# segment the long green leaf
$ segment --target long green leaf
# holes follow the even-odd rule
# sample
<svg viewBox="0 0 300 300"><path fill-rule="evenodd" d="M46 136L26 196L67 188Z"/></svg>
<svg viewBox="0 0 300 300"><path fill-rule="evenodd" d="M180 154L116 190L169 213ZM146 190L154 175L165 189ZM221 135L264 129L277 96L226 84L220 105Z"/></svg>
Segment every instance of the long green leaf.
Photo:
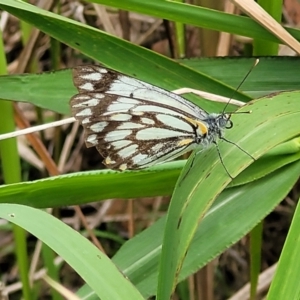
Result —
<svg viewBox="0 0 300 300"><path fill-rule="evenodd" d="M240 90L254 98L262 97L269 94L286 90L300 90L300 82L297 76L294 75L300 71L300 61L299 57L278 56L278 57L259 57L259 63L252 71L240 88ZM241 82L241 78L243 78L249 69L250 61L254 58L238 57L213 57L207 58L203 57L184 60L180 62L187 66L210 76L233 87L238 87ZM232 98L236 98L234 94Z"/></svg>
<svg viewBox="0 0 300 300"><path fill-rule="evenodd" d="M293 218L290 229L285 242L278 264L278 266L273 280L267 297L268 300L279 299L299 299L300 291L299 281L300 273L300 261L299 257L300 247L300 238L299 234L300 218L300 207L298 202Z"/></svg>
<svg viewBox="0 0 300 300"><path fill-rule="evenodd" d="M161 259L158 290L158 299L169 299L173 290L184 259L198 224L201 220L212 203L231 180L220 161L216 149L214 148L208 151L204 151L195 158L194 166L189 170L187 165L185 171L180 178L173 195L168 214ZM236 128L225 135L227 139L236 143L249 154L256 158L262 155L275 146L298 135L300 131L300 108L299 103L300 91L288 93L284 93L259 99L243 107L240 111L252 110L252 114L235 114L232 119ZM219 150L227 170L234 177L254 161L234 144L224 143L219 143Z"/></svg>
<svg viewBox="0 0 300 300"><path fill-rule="evenodd" d="M66 262L72 266L101 299L112 300L110 299L121 300L144 299L135 287L131 284L111 261L111 260L85 238L65 224L47 213L30 207L14 204L0 204L0 217L9 221L27 230L45 243L66 260Z"/></svg>
<svg viewBox="0 0 300 300"><path fill-rule="evenodd" d="M227 189L219 196L208 211L196 232L183 265L179 278L183 280L198 270L237 241L247 233L271 211L287 194L299 178L300 168L300 160L276 171L269 175L254 182L245 185ZM158 268L163 238L163 232L165 227L166 217L163 217L154 224L124 244L115 256L113 260L138 288L145 298L155 295L158 278ZM96 299L91 292L89 287L85 286L80 290L79 294L83 297L88 300Z"/></svg>
<svg viewBox="0 0 300 300"><path fill-rule="evenodd" d="M95 60L100 62L111 68L121 72L138 78L145 81L170 90L182 87L186 87L195 88L221 95L231 97L235 90L205 75L177 63L172 60L141 47L136 46L126 41L117 38L99 30L64 17L48 12L24 2L13 0L0 0L0 8L6 10L17 17L35 26L44 32ZM211 111L215 109L216 105L209 101L203 102L203 108ZM250 97L241 93L236 92L235 97L243 101L250 101ZM68 101L70 98L67 98L60 101ZM71 80L69 77L68 88ZM197 98L193 97L192 100Z"/></svg>
<svg viewBox="0 0 300 300"><path fill-rule="evenodd" d="M54 72L47 72L40 74L31 74L0 76L0 97L11 100L29 102L37 106L65 114L69 114L69 100L77 91L72 82L72 77L70 68ZM297 58L287 58L261 58L259 64L253 71L241 88L245 93L256 97L284 90L293 90L300 89L300 84L295 74L300 68L300 60ZM253 58L212 58L208 59L204 58L195 60L183 60L182 63L210 77L226 83L230 86L237 87L253 62ZM211 111L221 111L225 104L217 104L209 102ZM199 101L199 98L192 97L199 104L204 104L210 101ZM165 85L166 88L171 89L172 85ZM180 84L177 83L177 88L184 87ZM231 97L237 98L233 91ZM46 92L44 91L60 91L58 92ZM282 76L277 76L279 71ZM217 94L217 91L212 92Z"/></svg>
<svg viewBox="0 0 300 300"><path fill-rule="evenodd" d="M185 161L178 161L154 167L150 169L132 172L119 172L108 170L85 172L65 175L29 182L0 186L0 203L15 203L32 206L38 208L52 207L82 204L94 201L115 198L128 198L147 197L165 195L171 195L178 177Z"/></svg>
<svg viewBox="0 0 300 300"><path fill-rule="evenodd" d="M55 207L81 204L113 198L131 199L132 198L171 195L174 189L177 180L182 169L187 162L184 160L164 164L147 169L133 172L119 172L108 170L92 171L76 173L47 178L34 181L0 186L0 203L16 203L39 208ZM230 183L230 187L241 185L257 180L287 165L300 159L300 138L281 144L274 148L252 164Z"/></svg>
<svg viewBox="0 0 300 300"><path fill-rule="evenodd" d="M238 16L202 7L174 1L158 0L147 1L135 0L129 0L125 1L119 0L93 0L92 2L114 7L126 10L133 11L179 22L219 31L223 31L249 37L279 42L280 41L263 27L248 17ZM295 38L300 39L300 31L295 29L287 28L287 29Z"/></svg>

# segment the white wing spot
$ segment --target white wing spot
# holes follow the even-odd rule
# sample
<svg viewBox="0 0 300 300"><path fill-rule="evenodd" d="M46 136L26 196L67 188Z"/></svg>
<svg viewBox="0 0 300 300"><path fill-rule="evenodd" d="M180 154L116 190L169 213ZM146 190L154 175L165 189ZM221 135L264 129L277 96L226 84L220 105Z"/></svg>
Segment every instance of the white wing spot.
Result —
<svg viewBox="0 0 300 300"><path fill-rule="evenodd" d="M175 137L184 136L190 136L190 134L186 133L180 133L180 132L162 128L145 128L147 129L142 129L137 132L136 137L137 140L145 140L162 139Z"/></svg>
<svg viewBox="0 0 300 300"><path fill-rule="evenodd" d="M158 152L162 150L161 149L165 146L163 145L165 144L160 143L156 144L156 145L152 147L152 151L154 152Z"/></svg>
<svg viewBox="0 0 300 300"><path fill-rule="evenodd" d="M98 133L99 132L103 131L103 130L108 124L108 122L102 121L104 122L99 122L95 123L91 126L90 127L91 130Z"/></svg>
<svg viewBox="0 0 300 300"><path fill-rule="evenodd" d="M92 112L90 108L87 108L81 111L76 114L77 118L79 116L85 116L83 117L87 116L91 116L92 114Z"/></svg>
<svg viewBox="0 0 300 300"><path fill-rule="evenodd" d="M104 139L108 142L111 142L124 139L133 132L130 130L113 130L115 131L108 132Z"/></svg>
<svg viewBox="0 0 300 300"><path fill-rule="evenodd" d="M132 116L128 114L114 114L110 116L110 120L113 121L127 121L131 120Z"/></svg>
<svg viewBox="0 0 300 300"><path fill-rule="evenodd" d="M102 68L98 68L98 71L103 74L104 74L108 73L107 69Z"/></svg>
<svg viewBox="0 0 300 300"><path fill-rule="evenodd" d="M110 86L109 92L112 94L122 95L125 96L130 97L130 96L136 89L141 88L145 89L145 87L142 82L139 81L133 78L128 77L123 75L119 75L118 80L115 80Z"/></svg>
<svg viewBox="0 0 300 300"><path fill-rule="evenodd" d="M107 110L108 112L121 111L127 111L134 107L134 104L126 103L114 103L109 106L108 106Z"/></svg>
<svg viewBox="0 0 300 300"><path fill-rule="evenodd" d="M121 97L117 100L119 103L134 104L139 104L140 102L140 101L130 98Z"/></svg>
<svg viewBox="0 0 300 300"><path fill-rule="evenodd" d="M143 117L144 118L141 118L142 123L149 125L154 125L155 123L155 121L151 119Z"/></svg>
<svg viewBox="0 0 300 300"><path fill-rule="evenodd" d="M152 112L165 114L172 115L179 115L181 114L171 109L169 109L162 107L154 105L141 105L139 106L138 106L133 109L132 110L133 114L134 113L142 112L140 113L148 112Z"/></svg>
<svg viewBox="0 0 300 300"><path fill-rule="evenodd" d="M103 76L101 75L103 74L96 72L94 72L92 73L79 75L81 76L79 77L85 80L97 81L101 80Z"/></svg>
<svg viewBox="0 0 300 300"><path fill-rule="evenodd" d="M79 86L79 90L80 89L88 91L93 91L94 89L94 88L93 84L92 84L88 82L85 83Z"/></svg>
<svg viewBox="0 0 300 300"><path fill-rule="evenodd" d="M111 144L115 149L116 150L120 149L127 146L133 142L127 140L123 140L121 141L116 141L111 143Z"/></svg>
<svg viewBox="0 0 300 300"><path fill-rule="evenodd" d="M90 96L89 95L81 94L77 94L76 96L76 100L89 100L90 98Z"/></svg>
<svg viewBox="0 0 300 300"><path fill-rule="evenodd" d="M100 100L95 98L91 98L90 100L78 103L72 106L76 108L77 107L93 107L99 104Z"/></svg>
<svg viewBox="0 0 300 300"><path fill-rule="evenodd" d="M148 157L142 160L136 162L136 164L140 166L141 164L144 168L146 165L150 166L154 164L156 164L156 162L154 158L149 156Z"/></svg>
<svg viewBox="0 0 300 300"><path fill-rule="evenodd" d="M117 127L118 130L131 129L144 128L145 126L141 124L130 122L125 122L123 123Z"/></svg>
<svg viewBox="0 0 300 300"><path fill-rule="evenodd" d="M176 117L168 115L161 114L157 114L156 117L157 119L166 125L173 128L183 130L192 133L194 132L192 126L190 125L186 122Z"/></svg>
<svg viewBox="0 0 300 300"><path fill-rule="evenodd" d="M88 142L94 145L97 145L98 141L97 140L97 135L95 134L91 134L93 135L89 135L86 140Z"/></svg>
<svg viewBox="0 0 300 300"><path fill-rule="evenodd" d="M138 147L138 145L134 144L132 144L125 148L120 150L118 153L119 156L123 158L126 158L130 156L135 152Z"/></svg>
<svg viewBox="0 0 300 300"><path fill-rule="evenodd" d="M139 153L140 154L138 154L132 158L133 163L136 164L137 164L141 161L148 157L148 155Z"/></svg>
<svg viewBox="0 0 300 300"><path fill-rule="evenodd" d="M144 112L140 111L131 111L132 115L139 116L140 116L144 115Z"/></svg>
<svg viewBox="0 0 300 300"><path fill-rule="evenodd" d="M84 124L90 123L90 118L86 118L82 120L81 123Z"/></svg>
<svg viewBox="0 0 300 300"><path fill-rule="evenodd" d="M94 96L99 99L103 98L106 96L102 93L94 93Z"/></svg>

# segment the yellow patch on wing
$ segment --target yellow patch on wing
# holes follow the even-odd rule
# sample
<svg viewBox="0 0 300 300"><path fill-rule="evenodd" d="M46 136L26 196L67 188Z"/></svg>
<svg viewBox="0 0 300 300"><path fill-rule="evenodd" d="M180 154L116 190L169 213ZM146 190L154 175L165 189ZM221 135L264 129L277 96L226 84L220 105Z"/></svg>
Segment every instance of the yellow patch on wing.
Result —
<svg viewBox="0 0 300 300"><path fill-rule="evenodd" d="M123 171L127 169L127 164L123 164L119 166L119 170Z"/></svg>
<svg viewBox="0 0 300 300"><path fill-rule="evenodd" d="M110 157L106 157L104 161L105 164L108 165L116 163L114 162L116 161L112 161Z"/></svg>
<svg viewBox="0 0 300 300"><path fill-rule="evenodd" d="M194 140L192 139L186 139L179 141L177 145L180 147L183 146L188 145L192 143L193 143Z"/></svg>
<svg viewBox="0 0 300 300"><path fill-rule="evenodd" d="M185 117L186 120L195 126L199 128L200 128L201 131L203 135L206 134L207 134L208 130L207 126L202 122L194 119L188 118L190 117Z"/></svg>

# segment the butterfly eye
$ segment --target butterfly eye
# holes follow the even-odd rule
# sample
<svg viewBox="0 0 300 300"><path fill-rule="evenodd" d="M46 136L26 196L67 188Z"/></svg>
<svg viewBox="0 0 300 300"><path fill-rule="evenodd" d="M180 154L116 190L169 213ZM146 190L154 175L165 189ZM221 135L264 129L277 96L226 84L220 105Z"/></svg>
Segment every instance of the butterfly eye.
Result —
<svg viewBox="0 0 300 300"><path fill-rule="evenodd" d="M228 125L229 119L224 115L220 115L216 121L217 121L218 127L223 128L227 128L227 123Z"/></svg>
<svg viewBox="0 0 300 300"><path fill-rule="evenodd" d="M231 129L233 126L233 122L232 121L228 119L228 120L225 121L227 122L225 128L227 129Z"/></svg>

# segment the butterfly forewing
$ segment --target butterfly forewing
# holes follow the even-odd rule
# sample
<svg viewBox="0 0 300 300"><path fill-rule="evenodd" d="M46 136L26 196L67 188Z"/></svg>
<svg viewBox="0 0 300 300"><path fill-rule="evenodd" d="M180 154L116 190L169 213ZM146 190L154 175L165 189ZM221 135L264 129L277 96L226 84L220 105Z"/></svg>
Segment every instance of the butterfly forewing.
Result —
<svg viewBox="0 0 300 300"><path fill-rule="evenodd" d="M72 115L81 122L85 130L85 140L88 147L95 146L104 158L104 162L109 168L123 170L144 168L165 161L170 160L196 147L199 142L195 137L201 128L200 135L206 133L207 129L205 124L200 121L207 116L206 112L179 96L136 79L99 66L81 66L74 69L73 73L74 83L80 93L71 98Z"/></svg>

